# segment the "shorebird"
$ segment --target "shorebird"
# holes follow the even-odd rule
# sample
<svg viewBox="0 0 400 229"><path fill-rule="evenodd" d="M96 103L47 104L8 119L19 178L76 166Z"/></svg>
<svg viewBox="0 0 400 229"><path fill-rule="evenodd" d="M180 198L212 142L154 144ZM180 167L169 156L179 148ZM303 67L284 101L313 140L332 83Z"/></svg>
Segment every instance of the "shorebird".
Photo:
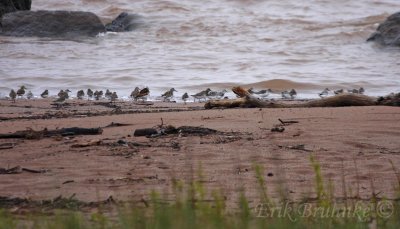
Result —
<svg viewBox="0 0 400 229"><path fill-rule="evenodd" d="M291 98L290 93L286 90L281 92L282 99L290 99Z"/></svg>
<svg viewBox="0 0 400 229"><path fill-rule="evenodd" d="M105 97L109 99L111 99L113 93L108 89L107 89L105 93Z"/></svg>
<svg viewBox="0 0 400 229"><path fill-rule="evenodd" d="M41 97L43 98L47 98L49 94L49 92L47 88L42 94L41 92Z"/></svg>
<svg viewBox="0 0 400 229"><path fill-rule="evenodd" d="M172 88L160 96L164 98L164 101L166 101L173 97L173 93L176 92L178 92L173 88Z"/></svg>
<svg viewBox="0 0 400 229"><path fill-rule="evenodd" d="M136 94L135 100L138 100L140 98L144 101L146 99L150 92L148 87L144 87L146 88L141 89L137 95Z"/></svg>
<svg viewBox="0 0 400 229"><path fill-rule="evenodd" d="M62 95L57 99L53 101L53 105L54 104L58 107L62 107L64 105L65 101L67 98L64 96L68 93L64 92L63 95Z"/></svg>
<svg viewBox="0 0 400 229"><path fill-rule="evenodd" d="M218 98L219 99L223 97L227 91L228 90L223 89L225 90L219 91L221 92L216 91L212 91L210 90L207 94L208 97Z"/></svg>
<svg viewBox="0 0 400 229"><path fill-rule="evenodd" d="M67 90L63 91L65 90L60 90L59 94L58 92L58 97L61 98L61 97L65 97L65 99L68 99L69 98L69 94L67 93L71 92L68 88Z"/></svg>
<svg viewBox="0 0 400 229"><path fill-rule="evenodd" d="M131 92L130 97L136 101L137 101L137 96L139 95L140 91L139 87L135 87L135 89Z"/></svg>
<svg viewBox="0 0 400 229"><path fill-rule="evenodd" d="M358 88L360 89L356 89L348 90L349 93L358 94L363 94L365 91L366 90L362 87Z"/></svg>
<svg viewBox="0 0 400 229"><path fill-rule="evenodd" d="M77 98L80 99L84 99L82 98L86 95L85 94L83 90L79 90L77 93Z"/></svg>
<svg viewBox="0 0 400 229"><path fill-rule="evenodd" d="M116 92L112 92L114 93L111 93L110 97L109 97L111 101L111 103L116 101L118 97Z"/></svg>
<svg viewBox="0 0 400 229"><path fill-rule="evenodd" d="M17 96L21 97L25 94L25 90L26 88L24 85L19 88L21 89L18 89L16 93L17 95Z"/></svg>
<svg viewBox="0 0 400 229"><path fill-rule="evenodd" d="M88 99L93 97L94 94L92 90L89 88L88 90L87 88L87 93L86 93L88 97Z"/></svg>
<svg viewBox="0 0 400 229"><path fill-rule="evenodd" d="M96 100L100 100L100 97L101 99L103 95L103 91L102 90L98 91L97 90L94 92L94 96Z"/></svg>
<svg viewBox="0 0 400 229"><path fill-rule="evenodd" d="M342 89L337 89L339 90L335 90L334 93L336 95L344 93L344 90Z"/></svg>
<svg viewBox="0 0 400 229"><path fill-rule="evenodd" d="M248 89L248 92L251 94L255 94L263 98L265 98L269 96L269 94L273 91L270 89L263 89L259 91L255 91L253 88L249 88L251 89Z"/></svg>
<svg viewBox="0 0 400 229"><path fill-rule="evenodd" d="M200 102L201 99L206 99L208 94L211 90L212 89L208 88L207 89L198 93L194 95L190 95L194 98L194 103L197 98Z"/></svg>
<svg viewBox="0 0 400 229"><path fill-rule="evenodd" d="M182 95L182 99L184 102L185 105L186 103L186 101L189 97L188 93L186 92Z"/></svg>
<svg viewBox="0 0 400 229"><path fill-rule="evenodd" d="M29 99L33 98L33 93L30 91L28 91L27 95L27 99Z"/></svg>
<svg viewBox="0 0 400 229"><path fill-rule="evenodd" d="M17 94L12 88L9 94L10 97L15 104Z"/></svg>
<svg viewBox="0 0 400 229"><path fill-rule="evenodd" d="M295 89L291 89L289 92L289 97L290 95L291 99L294 99L297 95L297 91Z"/></svg>
<svg viewBox="0 0 400 229"><path fill-rule="evenodd" d="M321 98L328 96L330 89L329 88L325 88L322 92L318 94Z"/></svg>

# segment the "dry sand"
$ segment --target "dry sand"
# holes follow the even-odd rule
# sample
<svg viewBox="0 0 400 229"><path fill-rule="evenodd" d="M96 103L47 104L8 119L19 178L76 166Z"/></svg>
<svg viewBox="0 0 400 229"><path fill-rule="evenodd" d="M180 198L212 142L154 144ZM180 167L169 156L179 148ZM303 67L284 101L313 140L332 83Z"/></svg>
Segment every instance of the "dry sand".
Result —
<svg viewBox="0 0 400 229"><path fill-rule="evenodd" d="M52 199L59 195L69 196L75 193L77 198L84 201L104 200L111 196L118 200L133 200L148 199L150 190L171 192L172 178L188 181L197 176L200 167L203 175L201 182L211 190L221 188L229 204L235 203L242 186L254 206L259 201L253 164L263 165L268 191L272 197L279 197L279 187L290 197L297 200L307 197L315 197L315 176L310 161L310 155L314 155L321 165L325 181L333 181L336 197L343 197L342 178L346 180L347 188L353 190L346 195L366 199L371 197L371 183L379 197L395 198L394 187L398 182L390 160L396 169L400 167L400 107L299 108L293 109L238 109L204 110L202 104L157 103L151 106L135 105L129 102L118 102L119 110L109 107L107 102L97 103L90 101L70 101L70 106L60 109L51 108L49 100L19 100L15 103L1 99L0 104L0 135L30 128L37 130L70 127L103 127L113 122L132 125L104 128L102 135L93 135L45 138L37 140L21 139L0 139L0 145L14 143L14 148L0 150L0 167L9 168L16 166L38 170L44 169L46 173L32 173L24 171L18 174L0 174L0 196L28 198L35 200ZM134 129L157 126L163 118L164 124L176 126L197 126L215 129L224 133L201 136L169 135L153 138L133 137ZM284 127L285 132L271 132L271 128L280 123L277 119L299 121ZM86 143L98 139L100 144L86 147L72 147L77 144ZM294 149L299 145L304 145L304 149ZM128 144L118 144L121 139Z"/></svg>

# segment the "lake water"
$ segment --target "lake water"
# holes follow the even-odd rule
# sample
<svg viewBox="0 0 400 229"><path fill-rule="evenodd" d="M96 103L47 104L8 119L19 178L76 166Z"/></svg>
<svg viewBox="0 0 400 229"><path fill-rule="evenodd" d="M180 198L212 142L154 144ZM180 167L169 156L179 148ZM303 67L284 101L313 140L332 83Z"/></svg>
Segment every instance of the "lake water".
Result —
<svg viewBox="0 0 400 229"><path fill-rule="evenodd" d="M279 90L296 88L300 98L317 97L317 93L327 86L333 89L365 87L367 95L383 95L400 89L400 48L384 48L364 41L387 16L400 10L400 0L310 0L306 1L288 0L205 0L201 1L189 0L158 1L154 0L33 0L32 10L81 10L94 12L105 22L109 22L123 11L141 15L142 25L134 32L101 34L95 38L80 40L62 40L58 39L0 37L0 92L2 96L8 95L10 89L25 84L35 95L48 88L51 94L56 94L58 90L68 88L74 91L87 88L116 90L121 97L127 97L135 86L148 86L154 98L171 87L177 88L177 97L186 92L190 94L209 87L215 90L228 89L234 85L249 85L261 89L267 87Z"/></svg>

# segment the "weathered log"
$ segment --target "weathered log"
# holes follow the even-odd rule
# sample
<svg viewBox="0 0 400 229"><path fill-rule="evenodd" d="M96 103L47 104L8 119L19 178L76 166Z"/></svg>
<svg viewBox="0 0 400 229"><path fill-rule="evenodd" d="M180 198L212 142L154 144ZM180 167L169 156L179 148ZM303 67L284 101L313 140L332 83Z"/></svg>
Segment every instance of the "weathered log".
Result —
<svg viewBox="0 0 400 229"><path fill-rule="evenodd" d="M49 130L45 129L40 131L35 131L31 129L23 131L17 131L13 133L9 134L0 134L0 139L13 138L39 139L45 137L59 136L59 135L63 136L78 135L93 135L102 134L103 131L102 128L87 128L74 127L70 128L65 128L54 130Z"/></svg>
<svg viewBox="0 0 400 229"><path fill-rule="evenodd" d="M293 104L287 104L280 102L265 101L255 97L242 87L235 87L231 90L242 99L226 100L214 100L208 101L205 105L205 109L218 108L248 107L271 108L280 108L313 107L334 107L357 106L368 106L381 105L400 106L400 93L396 94L392 94L388 96L384 97L375 98L364 95L358 94L346 93L326 98L299 103Z"/></svg>

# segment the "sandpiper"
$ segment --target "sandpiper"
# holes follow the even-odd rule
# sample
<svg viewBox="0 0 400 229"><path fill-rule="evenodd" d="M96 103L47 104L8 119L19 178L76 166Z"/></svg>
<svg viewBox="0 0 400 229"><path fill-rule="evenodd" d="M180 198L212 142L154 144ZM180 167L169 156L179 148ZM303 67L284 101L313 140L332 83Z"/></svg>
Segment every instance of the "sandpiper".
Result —
<svg viewBox="0 0 400 229"><path fill-rule="evenodd" d="M59 98L63 97L64 93L65 93L64 90L61 89L58 94L57 94Z"/></svg>
<svg viewBox="0 0 400 229"><path fill-rule="evenodd" d="M88 99L92 98L94 94L92 90L89 88L88 90L87 88L87 93L86 93L88 97Z"/></svg>
<svg viewBox="0 0 400 229"><path fill-rule="evenodd" d="M102 90L98 91L97 90L94 92L94 96L96 100L100 100L100 97L101 99L103 95L103 91Z"/></svg>
<svg viewBox="0 0 400 229"><path fill-rule="evenodd" d="M322 92L318 94L321 98L328 96L330 89L329 88L325 88Z"/></svg>
<svg viewBox="0 0 400 229"><path fill-rule="evenodd" d="M264 89L257 91L256 92L253 88L249 88L248 91L250 94L254 94L259 96L263 98L265 98L269 96L269 94L273 91L270 89Z"/></svg>
<svg viewBox="0 0 400 229"><path fill-rule="evenodd" d="M360 89L356 89L348 90L349 93L358 94L363 94L365 91L366 90L362 87L358 88Z"/></svg>
<svg viewBox="0 0 400 229"><path fill-rule="evenodd" d="M9 94L10 99L11 98L14 103L15 103L17 94L12 88Z"/></svg>
<svg viewBox="0 0 400 229"><path fill-rule="evenodd" d="M49 92L47 88L45 91L44 90L42 94L41 92L41 97L43 98L47 98L49 94Z"/></svg>
<svg viewBox="0 0 400 229"><path fill-rule="evenodd" d="M342 89L337 89L339 90L335 90L334 93L336 95L344 93L344 90Z"/></svg>
<svg viewBox="0 0 400 229"><path fill-rule="evenodd" d="M25 94L25 90L26 88L24 85L19 88L21 89L18 89L16 93L17 95L17 96L21 97Z"/></svg>
<svg viewBox="0 0 400 229"><path fill-rule="evenodd" d="M140 98L144 101L146 99L150 92L148 87L144 87L146 88L141 89L135 98L135 100L139 99Z"/></svg>
<svg viewBox="0 0 400 229"><path fill-rule="evenodd" d="M140 91L139 87L135 87L135 89L131 92L130 97L136 101L137 99L138 94L139 96Z"/></svg>
<svg viewBox="0 0 400 229"><path fill-rule="evenodd" d="M33 98L33 93L30 91L28 91L27 95L27 99L29 99Z"/></svg>
<svg viewBox="0 0 400 229"><path fill-rule="evenodd" d="M69 95L65 92L61 94L60 94L58 99L54 100L53 103L58 107L62 107L64 105L65 101L67 98L66 99L65 95Z"/></svg>
<svg viewBox="0 0 400 229"><path fill-rule="evenodd" d="M165 101L169 101L171 97L172 98L173 97L173 93L176 92L178 92L173 88L172 88L166 92L160 96L163 97L164 101L165 103Z"/></svg>
<svg viewBox="0 0 400 229"><path fill-rule="evenodd" d="M219 99L223 97L227 91L228 90L223 89L225 90L219 91L221 92L216 91L212 91L210 90L207 94L208 97L217 98Z"/></svg>
<svg viewBox="0 0 400 229"><path fill-rule="evenodd" d="M83 98L85 95L84 90L79 90L77 93L77 98L79 99L83 99Z"/></svg>
<svg viewBox="0 0 400 229"><path fill-rule="evenodd" d="M294 99L297 95L297 91L295 89L291 89L289 92L289 97L290 95L291 99Z"/></svg>
<svg viewBox="0 0 400 229"><path fill-rule="evenodd" d="M109 99L111 99L113 93L108 89L107 89L105 93L105 97Z"/></svg>
<svg viewBox="0 0 400 229"><path fill-rule="evenodd" d="M185 105L186 103L186 102L189 97L187 92L186 92L182 95L182 99L184 102Z"/></svg>
<svg viewBox="0 0 400 229"><path fill-rule="evenodd" d="M194 98L194 103L196 100L197 98L200 102L201 99L206 99L208 94L211 90L212 89L208 88L207 89L198 93L194 95L190 95Z"/></svg>
<svg viewBox="0 0 400 229"><path fill-rule="evenodd" d="M116 92L112 92L109 98L110 98L111 102L115 102L116 101L118 97Z"/></svg>
<svg viewBox="0 0 400 229"><path fill-rule="evenodd" d="M282 99L290 99L291 97L288 91L286 90L281 92Z"/></svg>

